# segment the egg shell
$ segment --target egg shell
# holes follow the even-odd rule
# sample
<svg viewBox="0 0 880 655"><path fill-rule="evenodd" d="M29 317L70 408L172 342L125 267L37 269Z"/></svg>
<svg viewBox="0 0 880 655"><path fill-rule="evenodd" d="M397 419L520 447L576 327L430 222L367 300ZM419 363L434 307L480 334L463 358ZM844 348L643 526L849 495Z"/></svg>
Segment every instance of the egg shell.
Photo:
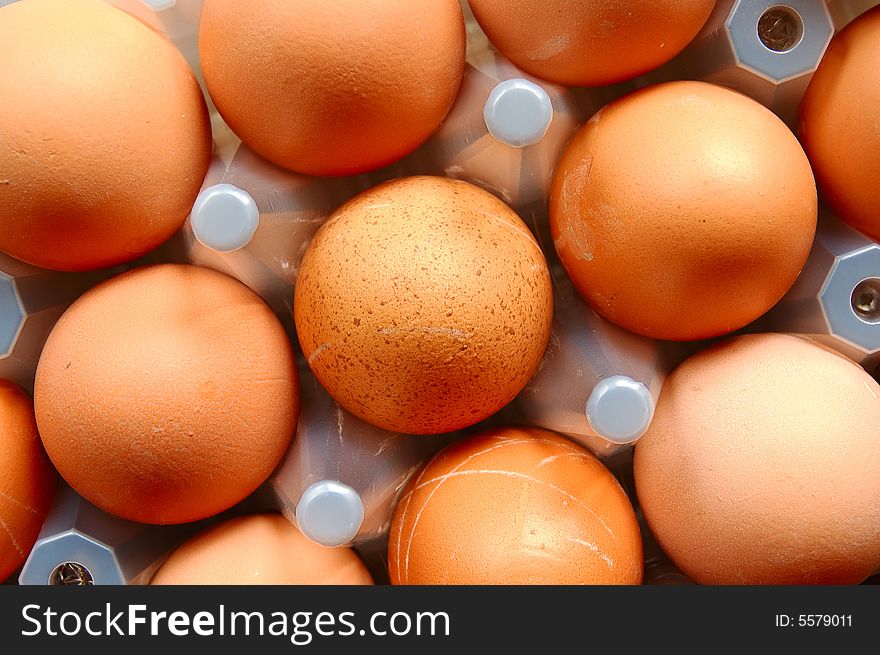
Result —
<svg viewBox="0 0 880 655"><path fill-rule="evenodd" d="M524 70L540 78L571 86L599 86L621 82L647 72L667 62L680 52L698 33L707 20L715 4L715 0L555 0L468 0L474 15L493 44L509 59Z"/></svg>
<svg viewBox="0 0 880 655"><path fill-rule="evenodd" d="M552 292L548 268L542 252L526 226L510 208L489 193L467 183L436 177L412 177L386 183L363 193L340 208L318 232L304 255L296 285L293 313L301 346L315 377L344 408L368 422L391 431L422 434L452 431L480 422L511 401L534 374L548 342L552 317Z"/></svg>
<svg viewBox="0 0 880 655"><path fill-rule="evenodd" d="M837 584L861 582L880 566L880 387L863 369L836 353L800 337L777 334L739 336L692 356L667 378L651 428L636 446L634 468L638 498L648 524L663 550L690 579L706 584Z"/></svg>
<svg viewBox="0 0 880 655"><path fill-rule="evenodd" d="M37 430L31 398L19 386L0 380L0 464L0 552L0 583L23 564L35 542L48 512L56 484L56 475L43 449Z"/></svg>
<svg viewBox="0 0 880 655"><path fill-rule="evenodd" d="M372 585L373 581L364 564L351 548L326 548L306 539L295 526L278 514L260 514L231 519L200 533L176 549L163 564L151 581L151 585Z"/></svg>
<svg viewBox="0 0 880 655"><path fill-rule="evenodd" d="M433 133L452 106L463 76L466 42L463 16L457 0L289 0L285 2L242 2L238 0L206 0L201 16L200 61L211 98L232 130L255 151L280 166L313 175L347 175L378 168L409 154Z"/></svg>
<svg viewBox="0 0 880 655"><path fill-rule="evenodd" d="M102 268L136 259L165 242L182 225L191 208L207 171L211 153L211 135L207 110L198 83L180 53L166 39L126 13L96 0L23 0L0 8L0 89L15 102L0 102L0 251L44 268L73 271Z"/></svg>
<svg viewBox="0 0 880 655"><path fill-rule="evenodd" d="M876 240L880 239L880 122L880 6L865 13L834 37L817 71L813 77L801 104L799 136L813 166L823 201L843 220Z"/></svg>
<svg viewBox="0 0 880 655"><path fill-rule="evenodd" d="M599 313L618 325L645 336L670 340L698 340L726 334L751 322L772 307L790 289L807 260L815 233L818 208L815 184L807 158L793 134L773 113L744 95L707 83L680 81L648 87L605 106L575 135L557 166L550 197L551 229L557 253L581 294Z"/></svg>
<svg viewBox="0 0 880 655"><path fill-rule="evenodd" d="M70 306L50 335L38 365L35 389L36 417L47 452L62 476L78 493L103 510L130 520L160 524L194 521L223 511L249 495L268 477L288 447L298 417L299 389L290 341L276 317L259 297L239 282L214 271L193 266L169 264L132 270L94 288Z"/></svg>
<svg viewBox="0 0 880 655"><path fill-rule="evenodd" d="M553 433L531 428L501 428L481 434L443 450L409 483L395 511L389 538L389 570L392 584L641 584L643 568L642 545L638 524L629 499L613 475L591 453Z"/></svg>

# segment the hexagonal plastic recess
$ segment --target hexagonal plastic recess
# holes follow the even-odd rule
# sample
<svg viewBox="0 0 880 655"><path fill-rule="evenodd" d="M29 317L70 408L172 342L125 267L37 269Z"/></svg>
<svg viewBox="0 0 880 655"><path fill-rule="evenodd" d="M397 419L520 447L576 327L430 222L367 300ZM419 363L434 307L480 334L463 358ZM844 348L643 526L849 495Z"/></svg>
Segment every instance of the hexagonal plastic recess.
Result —
<svg viewBox="0 0 880 655"><path fill-rule="evenodd" d="M136 523L113 516L91 505L68 486L61 483L46 521L19 577L19 583L23 585L53 585L62 586L147 584L161 563L174 547L195 530L190 526L156 526Z"/></svg>
<svg viewBox="0 0 880 655"><path fill-rule="evenodd" d="M37 268L0 253L0 379L12 381L31 391L33 387L34 375L41 350L52 328L68 305L100 278L100 274L90 273L81 274L59 273Z"/></svg>
<svg viewBox="0 0 880 655"><path fill-rule="evenodd" d="M765 318L764 322L774 330L807 335L837 350L871 370L880 363L880 245L828 214L821 217L813 249L801 276L791 290Z"/></svg>
<svg viewBox="0 0 880 655"><path fill-rule="evenodd" d="M834 24L825 2L820 0L720 0L703 30L676 62L685 76L723 85L749 95L772 110L790 125L794 124L798 106L809 82L827 48L834 33Z"/></svg>

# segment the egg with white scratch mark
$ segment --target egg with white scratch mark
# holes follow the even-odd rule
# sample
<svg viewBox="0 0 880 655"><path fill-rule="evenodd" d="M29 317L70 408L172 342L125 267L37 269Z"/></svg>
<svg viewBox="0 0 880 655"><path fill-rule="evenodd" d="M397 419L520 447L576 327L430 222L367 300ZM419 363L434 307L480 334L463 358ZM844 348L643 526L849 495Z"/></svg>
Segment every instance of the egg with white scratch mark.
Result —
<svg viewBox="0 0 880 655"><path fill-rule="evenodd" d="M437 177L412 177L386 183L361 194L339 209L317 233L304 256L296 285L294 312L299 340L312 372L339 404L365 421L391 431L410 434L444 433L470 426L492 415L512 400L534 374L548 342L552 317L552 288L546 260L531 232L513 210L490 194L468 183Z"/></svg>
<svg viewBox="0 0 880 655"><path fill-rule="evenodd" d="M0 477L0 583L4 580L24 562L37 537L48 510L55 486L56 476L42 447L38 433L31 399L22 389L11 383L0 381Z"/></svg>
<svg viewBox="0 0 880 655"><path fill-rule="evenodd" d="M553 433L531 428L505 428L489 431L450 446L435 457L410 481L396 508L389 537L389 571L392 584L641 584L643 573L643 557L640 531L630 500L613 475L587 450Z"/></svg>

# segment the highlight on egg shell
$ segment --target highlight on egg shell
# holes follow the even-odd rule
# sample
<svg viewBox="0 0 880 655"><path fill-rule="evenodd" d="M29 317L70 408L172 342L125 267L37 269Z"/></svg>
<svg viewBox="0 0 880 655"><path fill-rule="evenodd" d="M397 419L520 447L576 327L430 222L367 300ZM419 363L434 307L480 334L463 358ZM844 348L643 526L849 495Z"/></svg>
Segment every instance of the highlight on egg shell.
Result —
<svg viewBox="0 0 880 655"><path fill-rule="evenodd" d="M644 88L607 105L592 117L571 140L557 167L550 196L551 230L557 253L580 293L601 315L620 326L651 338L680 341L704 339L729 333L753 321L777 303L792 286L807 260L816 230L818 207L816 188L808 160L793 134L771 111L739 93L703 82L677 81Z"/></svg>
<svg viewBox="0 0 880 655"><path fill-rule="evenodd" d="M356 416L386 430L412 434L452 432L487 418L511 401L534 374L548 342L552 318L552 291L546 260L528 228L510 208L489 193L470 184L439 177L411 177L386 183L359 195L338 209L316 234L304 256L295 288L294 311L298 339L312 372L336 401Z"/></svg>
<svg viewBox="0 0 880 655"><path fill-rule="evenodd" d="M236 280L206 268L169 264L136 269L93 288L71 306L52 330L38 365L35 389L36 414L42 440L52 461L66 481L82 496L103 510L129 520L160 524L189 522L211 516L243 500L267 479L289 446L299 412L299 385L289 338L269 307L254 293Z"/></svg>
<svg viewBox="0 0 880 655"><path fill-rule="evenodd" d="M553 433L533 428L502 428L484 432L449 447L432 459L409 483L397 507L389 536L389 571L392 584L422 585L429 584L641 584L643 571L642 539L630 500L612 473L585 449Z"/></svg>
<svg viewBox="0 0 880 655"><path fill-rule="evenodd" d="M693 581L706 584L858 584L880 567L880 434L880 387L862 368L833 351L801 337L778 334L754 334L734 338L700 352L683 363L666 381L653 423L635 449L634 472L638 498L647 523L665 553Z"/></svg>
<svg viewBox="0 0 880 655"><path fill-rule="evenodd" d="M354 550L347 548L326 548L309 540L291 523L278 514L255 514L231 519L202 531L175 550L163 564L152 579L151 585L372 585L373 581L367 569Z"/></svg>
<svg viewBox="0 0 880 655"><path fill-rule="evenodd" d="M23 564L35 542L49 510L56 483L56 474L43 450L34 416L33 402L23 389L12 383L0 380L0 525L3 529L0 533L0 584Z"/></svg>
<svg viewBox="0 0 880 655"><path fill-rule="evenodd" d="M211 132L207 109L198 82L184 59L168 40L125 12L97 0L23 0L0 8L0 86L7 101L0 103L0 251L39 267L68 271L98 269L132 261L161 245L180 228L193 204L207 170L211 154Z"/></svg>
<svg viewBox="0 0 880 655"><path fill-rule="evenodd" d="M458 0L289 0L285 2L242 2L238 0L206 0L201 19L199 54L209 94L226 122L249 147L277 165L311 175L350 175L380 168L412 152L436 130L454 102L463 76L466 46L464 20Z"/></svg>

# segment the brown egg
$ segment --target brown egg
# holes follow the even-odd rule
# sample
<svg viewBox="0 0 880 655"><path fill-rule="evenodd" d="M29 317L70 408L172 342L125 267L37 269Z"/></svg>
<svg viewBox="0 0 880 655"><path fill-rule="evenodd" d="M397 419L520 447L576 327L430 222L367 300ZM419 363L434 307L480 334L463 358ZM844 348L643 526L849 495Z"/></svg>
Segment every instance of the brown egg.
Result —
<svg viewBox="0 0 880 655"><path fill-rule="evenodd" d="M550 2L543 0L468 0L474 15L493 44L508 58L524 70L540 78L571 86L597 86L611 84L635 77L666 63L681 51L698 33L708 18L716 0L565 0Z"/></svg>
<svg viewBox="0 0 880 655"><path fill-rule="evenodd" d="M298 337L309 364L319 381L342 406L364 420L390 431L421 434L452 431L481 421L511 401L534 374L548 342L552 317L552 292L548 268L540 248L526 226L510 208L489 193L467 183L436 177L411 177L384 184L361 194L339 209L318 232L304 255L296 285L294 311Z"/></svg>
<svg viewBox="0 0 880 655"><path fill-rule="evenodd" d="M444 449L410 482L396 508L389 537L389 570L392 584L641 584L643 565L641 536L633 508L615 477L591 453L561 437L540 429L504 428L484 433Z"/></svg>
<svg viewBox="0 0 880 655"><path fill-rule="evenodd" d="M279 515L263 514L236 518L208 529L187 541L172 553L153 578L151 585L372 585L373 581L365 566L351 548L326 548L306 539L295 526Z"/></svg>
<svg viewBox="0 0 880 655"><path fill-rule="evenodd" d="M0 583L23 564L36 540L49 509L56 482L56 475L43 449L38 433L31 399L19 386L0 380L0 471L0 559Z"/></svg>
<svg viewBox="0 0 880 655"><path fill-rule="evenodd" d="M880 122L880 6L861 16L835 36L808 88L800 108L800 138L813 166L823 201L847 223L880 241Z"/></svg>
<svg viewBox="0 0 880 655"><path fill-rule="evenodd" d="M289 0L285 2L242 2L238 0L206 0L201 20L200 58L209 93L225 121L255 152L284 167L312 175L346 175L379 168L413 151L435 131L453 104L464 72L465 32L462 12L457 0L334 0Z"/></svg>
<svg viewBox="0 0 880 655"><path fill-rule="evenodd" d="M160 245L181 227L192 206L207 171L211 153L210 127L205 102L196 80L180 53L163 37L129 15L98 0L25 0L0 8L0 88L11 101L0 103L0 250L37 266L61 270L84 270L106 267L135 259Z"/></svg>
<svg viewBox="0 0 880 655"><path fill-rule="evenodd" d="M85 294L63 315L49 337L38 366L35 388L36 417L46 450L59 472L78 493L100 508L129 520L160 524L194 521L226 509L249 495L268 477L288 447L298 415L299 389L290 342L274 314L252 291L237 281L208 269L182 265L163 265L133 270L102 284Z"/></svg>
<svg viewBox="0 0 880 655"><path fill-rule="evenodd" d="M643 89L606 106L577 133L558 164L550 197L551 227L556 249L579 291L597 311L616 324L649 337L671 340L698 340L724 334L748 324L772 307L794 283L810 252L817 220L817 196L809 163L795 137L777 117L756 102L731 90L699 82L672 82Z"/></svg>
<svg viewBox="0 0 880 655"><path fill-rule="evenodd" d="M862 369L836 353L796 336L773 334L737 337L692 356L667 379L651 428L635 447L635 475L638 497L647 522L665 552L686 575L697 582L713 584L832 584L860 582L880 567L880 407L880 386Z"/></svg>

